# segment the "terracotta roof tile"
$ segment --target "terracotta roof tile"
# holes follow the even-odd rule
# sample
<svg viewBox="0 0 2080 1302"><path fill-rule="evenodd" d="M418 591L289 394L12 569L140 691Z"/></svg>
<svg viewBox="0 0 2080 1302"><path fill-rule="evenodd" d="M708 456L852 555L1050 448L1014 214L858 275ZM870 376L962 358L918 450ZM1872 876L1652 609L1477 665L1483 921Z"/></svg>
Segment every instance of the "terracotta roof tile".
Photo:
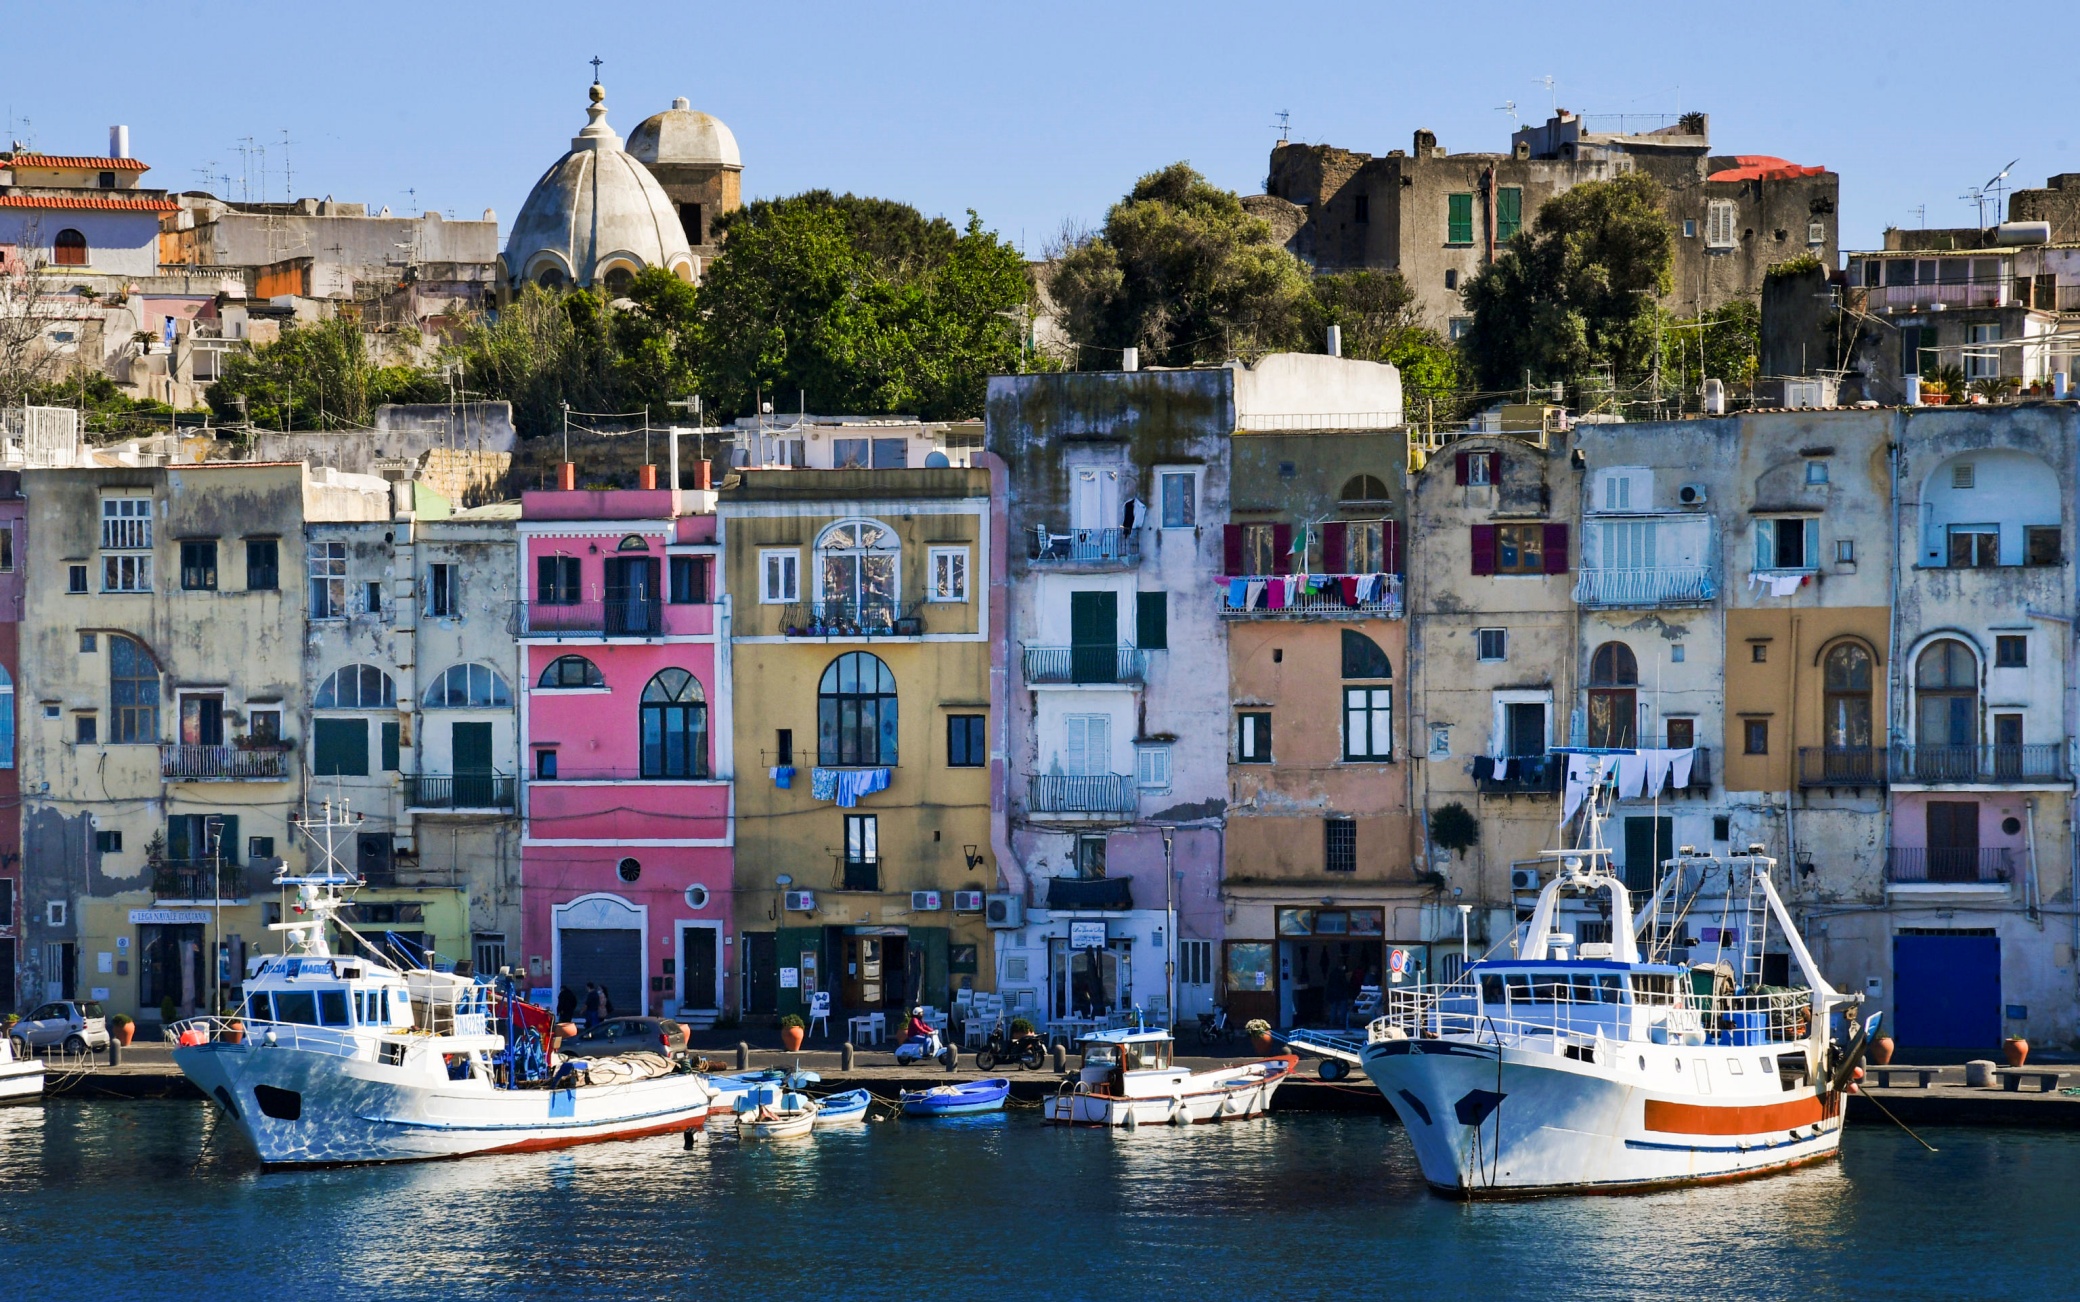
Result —
<svg viewBox="0 0 2080 1302"><path fill-rule="evenodd" d="M11 155L0 155L0 165L51 168L144 172L150 168L137 159L88 156L61 156L24 153Z"/></svg>
<svg viewBox="0 0 2080 1302"><path fill-rule="evenodd" d="M0 207L164 213L180 211L178 203L170 199L116 199L84 196L0 195Z"/></svg>

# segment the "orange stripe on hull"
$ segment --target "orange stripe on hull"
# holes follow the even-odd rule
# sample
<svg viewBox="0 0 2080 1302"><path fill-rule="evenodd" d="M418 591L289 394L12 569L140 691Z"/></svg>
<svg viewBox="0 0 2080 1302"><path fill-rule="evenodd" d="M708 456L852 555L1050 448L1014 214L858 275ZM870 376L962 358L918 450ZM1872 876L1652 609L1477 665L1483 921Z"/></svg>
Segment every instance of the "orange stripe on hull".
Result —
<svg viewBox="0 0 2080 1302"><path fill-rule="evenodd" d="M622 1131L576 1137L550 1135L480 1151L484 1154L544 1151L595 1143L638 1139L668 1133L703 1129L706 1117L706 1112L689 1118Z"/></svg>
<svg viewBox="0 0 2080 1302"><path fill-rule="evenodd" d="M1755 1106L1719 1106L1646 1100L1644 1126L1650 1132L1720 1136L1771 1133L1813 1124L1833 1115L1836 1109L1815 1094L1778 1103Z"/></svg>

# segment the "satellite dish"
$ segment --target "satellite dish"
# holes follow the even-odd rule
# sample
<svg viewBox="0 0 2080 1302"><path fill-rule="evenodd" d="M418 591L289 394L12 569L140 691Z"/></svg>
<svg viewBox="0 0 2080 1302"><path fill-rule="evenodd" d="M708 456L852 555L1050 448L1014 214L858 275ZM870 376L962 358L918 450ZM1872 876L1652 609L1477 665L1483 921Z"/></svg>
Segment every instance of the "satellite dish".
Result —
<svg viewBox="0 0 2080 1302"><path fill-rule="evenodd" d="M934 450L927 455L924 462L925 468L950 468L950 460L943 451Z"/></svg>

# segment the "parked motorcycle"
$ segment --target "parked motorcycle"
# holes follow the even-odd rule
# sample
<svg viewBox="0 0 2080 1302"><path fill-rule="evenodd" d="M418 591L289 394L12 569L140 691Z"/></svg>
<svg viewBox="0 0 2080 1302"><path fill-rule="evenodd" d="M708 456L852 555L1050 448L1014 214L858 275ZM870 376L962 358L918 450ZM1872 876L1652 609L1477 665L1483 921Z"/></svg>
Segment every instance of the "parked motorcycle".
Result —
<svg viewBox="0 0 2080 1302"><path fill-rule="evenodd" d="M1015 1063L1027 1070L1039 1070L1046 1063L1047 1047L1042 1037L1034 1030L1011 1031L1000 1021L992 1029L985 1043L976 1053L976 1066L980 1071L989 1072L999 1063Z"/></svg>

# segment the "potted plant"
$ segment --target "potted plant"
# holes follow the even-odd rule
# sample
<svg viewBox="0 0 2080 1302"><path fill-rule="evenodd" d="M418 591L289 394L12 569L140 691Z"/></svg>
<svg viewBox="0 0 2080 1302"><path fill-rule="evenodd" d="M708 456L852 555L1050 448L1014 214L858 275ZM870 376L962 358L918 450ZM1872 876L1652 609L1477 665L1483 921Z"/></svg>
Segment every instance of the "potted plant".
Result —
<svg viewBox="0 0 2080 1302"><path fill-rule="evenodd" d="M132 1044L135 1033L134 1020L127 1015L118 1013L111 1016L108 1020L109 1031L115 1042L126 1047Z"/></svg>
<svg viewBox="0 0 2080 1302"><path fill-rule="evenodd" d="M2013 1068L2019 1068L2025 1065L2030 1049L2029 1041L2020 1036L2009 1036L2004 1041L2004 1052L2008 1065Z"/></svg>
<svg viewBox="0 0 2080 1302"><path fill-rule="evenodd" d="M161 1022L163 1026L171 1026L177 1019L177 1007L174 999L170 995L163 998L160 1004Z"/></svg>
<svg viewBox="0 0 2080 1302"><path fill-rule="evenodd" d="M1036 1029L1030 1020L1021 1017L1013 1019L1010 1024L1010 1034L1014 1037L1021 1037L1035 1033Z"/></svg>
<svg viewBox="0 0 2080 1302"><path fill-rule="evenodd" d="M1925 405L1946 405L1949 400L1948 390L1945 384L1940 380L1924 378L1920 390L1921 402Z"/></svg>
<svg viewBox="0 0 2080 1302"><path fill-rule="evenodd" d="M1270 1024L1264 1020L1259 1018L1248 1021L1243 1029L1257 1053L1268 1056L1274 1050Z"/></svg>
<svg viewBox="0 0 2080 1302"><path fill-rule="evenodd" d="M241 1044L246 1033L242 1018L234 1011L225 1022L218 1038L227 1044Z"/></svg>
<svg viewBox="0 0 2080 1302"><path fill-rule="evenodd" d="M792 1013L781 1016L780 1021L781 1042L783 1051L792 1053L800 1050L805 1036L805 1023L801 1016Z"/></svg>
<svg viewBox="0 0 2080 1302"><path fill-rule="evenodd" d="M1896 1043L1892 1036L1881 1034L1871 1040L1869 1047L1869 1057L1873 1065L1885 1066L1890 1064L1896 1049Z"/></svg>

